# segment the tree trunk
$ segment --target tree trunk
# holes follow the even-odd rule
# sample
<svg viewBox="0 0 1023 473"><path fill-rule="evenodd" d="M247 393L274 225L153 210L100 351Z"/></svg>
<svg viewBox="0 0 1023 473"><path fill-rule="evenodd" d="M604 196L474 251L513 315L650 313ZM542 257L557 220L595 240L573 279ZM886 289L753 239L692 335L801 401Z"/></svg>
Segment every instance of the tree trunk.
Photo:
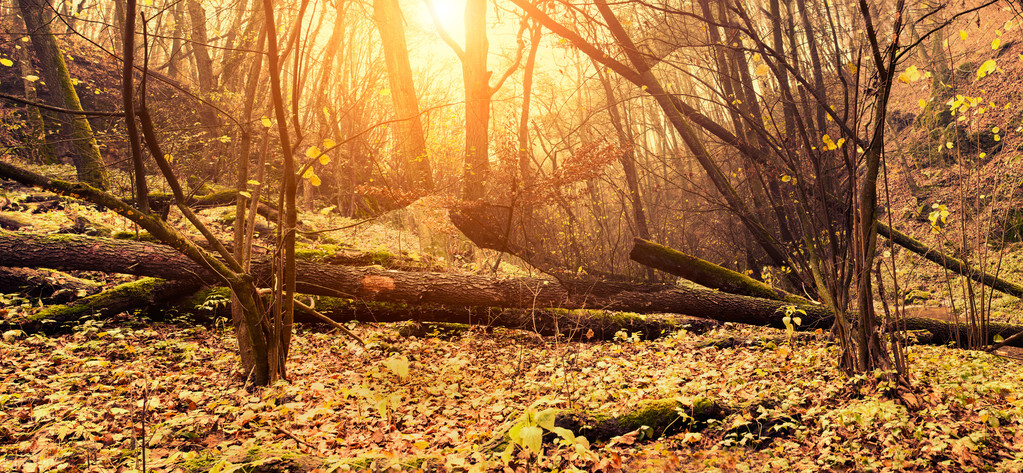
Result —
<svg viewBox="0 0 1023 473"><path fill-rule="evenodd" d="M92 281L49 270L41 270L26 268L14 268L0 266L0 293L5 294L24 292L30 296L48 299L51 302L66 302L81 297L101 292L102 285Z"/></svg>
<svg viewBox="0 0 1023 473"><path fill-rule="evenodd" d="M578 279L561 282L531 278L490 278L481 276L357 268L302 261L297 264L298 291L306 294L355 298L358 303L326 304L321 311L338 319L386 322L404 320L490 324L577 337L592 328L597 336L604 337L623 329L648 335L692 322L684 320L656 322L597 311L584 311L592 321L575 315L544 310L551 308L577 309L594 308L642 313L674 313L728 322L784 328L785 308L793 306L805 310L799 329L829 328L833 316L826 308L731 294L719 291L662 284L634 284ZM0 262L11 267L46 267L59 270L83 270L130 274L196 282L219 283L212 273L168 246L140 242L97 238L77 235L42 235L0 231ZM907 330L928 330L935 335L935 344L955 340L956 325L935 319L912 317L904 320ZM996 335L1006 338L1023 331L1023 325L991 324L988 342ZM270 262L264 259L253 261L253 275L264 284L269 284L271 275ZM406 304L410 306L366 305L366 300ZM487 307L522 308L526 311L506 311ZM431 308L430 304L456 307ZM965 332L966 324L960 324L959 330ZM484 307L462 310L457 307Z"/></svg>
<svg viewBox="0 0 1023 473"><path fill-rule="evenodd" d="M401 330L419 336L430 335L430 324L462 328L475 327L516 329L536 333L543 336L557 336L576 341L591 341L612 340L621 332L647 340L657 339L683 329L693 333L703 333L720 326L720 322L710 319L664 314L654 316L587 309L577 310L528 308L524 309L509 309L497 307L465 307L360 301L331 297L316 297L310 305L321 314L338 323L353 321L368 323L385 323L412 322L425 325ZM323 321L303 312L296 312L296 321L318 323ZM226 296L230 292L225 288L212 289ZM178 307L179 312L188 312L195 307Z"/></svg>
<svg viewBox="0 0 1023 473"><path fill-rule="evenodd" d="M81 103L72 83L65 61L44 13L53 10L47 0L18 0L19 10L31 37L33 48L41 64L40 68L47 87L51 103L56 106L73 111L82 111ZM109 177L90 125L85 115L67 115L67 122L70 123L74 162L79 180L102 190L109 189Z"/></svg>
<svg viewBox="0 0 1023 473"><path fill-rule="evenodd" d="M425 136L419 113L418 101L408 55L402 13L396 0L374 0L374 18L381 37L390 87L390 93L397 118L401 120L395 124L395 135L400 153L399 162L403 170L403 185L411 189L433 191L432 171L426 152Z"/></svg>
<svg viewBox="0 0 1023 473"><path fill-rule="evenodd" d="M203 100L212 101L211 93L217 89L217 78L213 70L213 61L207 45L208 37L205 12L198 0L188 0L187 7L191 25L190 37L192 54L195 61L200 96ZM219 141L221 122L216 110L212 107L204 103L199 105L199 118L202 125L205 129L205 133L208 157L212 162L205 177L214 182L221 182L222 175L228 174L222 168L224 161L223 153L224 149L223 143Z"/></svg>
<svg viewBox="0 0 1023 473"><path fill-rule="evenodd" d="M630 253L630 258L639 263L675 275L704 286L734 294L784 301L795 304L809 304L806 299L790 294L753 279L745 275L661 245L644 240L640 238L635 238L633 248Z"/></svg>
<svg viewBox="0 0 1023 473"><path fill-rule="evenodd" d="M960 275L967 277L976 282L981 283L1001 292L1017 297L1023 297L1023 286L1003 279L977 268L971 267L968 263L938 251L911 237L880 222L877 222L877 232L894 243L907 249Z"/></svg>
<svg viewBox="0 0 1023 473"><path fill-rule="evenodd" d="M487 0L468 0L466 4L465 17L465 51L462 60L462 66L466 105L465 122L465 149L463 171L463 186L462 199L469 201L484 199L486 190L486 184L490 174L489 151L489 122L490 102L492 93L489 82L491 73L487 69L488 42L486 26Z"/></svg>
<svg viewBox="0 0 1023 473"><path fill-rule="evenodd" d="M535 61L543 29L539 24L532 24L530 31L530 49L524 66L522 84L522 105L519 120L518 140L519 146L518 153L518 160L519 176L521 180L521 187L526 188L530 187L534 180L531 163L532 157L532 144L529 138L529 122L533 81L534 77Z"/></svg>
<svg viewBox="0 0 1023 473"><path fill-rule="evenodd" d="M296 265L298 293L345 297L361 300L457 306L524 308L594 308L642 313L674 313L723 321L783 328L784 309L792 303L729 294L719 291L662 284L638 284L585 279L567 279L561 282L534 278L493 278L471 275L382 270L370 267L355 268L299 260ZM210 271L167 246L138 242L94 238L75 235L55 236L0 232L0 262L8 266L46 267L62 270L89 270L211 282L216 279ZM827 327L831 322L831 314L821 306L798 306L807 312L801 325L805 328ZM269 288L272 274L269 260L253 259L252 274L260 286Z"/></svg>
<svg viewBox="0 0 1023 473"><path fill-rule="evenodd" d="M190 295L198 289L200 284L191 280L168 281L152 278L144 278L139 280L123 284L106 291L80 299L68 304L49 306L31 315L25 321L5 319L1 324L5 326L15 326L25 331L52 333L63 328L79 324L90 316L108 317L124 311L149 307L172 298Z"/></svg>

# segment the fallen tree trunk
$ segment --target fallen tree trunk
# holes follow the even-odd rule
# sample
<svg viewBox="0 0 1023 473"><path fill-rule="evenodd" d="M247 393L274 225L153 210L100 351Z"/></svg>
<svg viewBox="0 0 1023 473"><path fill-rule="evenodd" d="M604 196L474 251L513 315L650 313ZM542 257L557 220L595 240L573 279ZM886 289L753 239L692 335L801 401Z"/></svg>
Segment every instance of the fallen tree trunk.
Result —
<svg viewBox="0 0 1023 473"><path fill-rule="evenodd" d="M627 412L616 416L580 410L563 410L551 409L531 415L520 416L517 420L507 423L497 431L491 440L479 448L484 451L503 451L519 439L513 438L512 433L517 428L539 426L545 434L552 433L548 440L559 436L573 443L576 436L584 436L588 442L605 442L617 437L629 434L635 435L628 443L635 442L641 434L643 439L656 439L679 432L702 430L710 420L723 420L735 410L709 398L698 398L686 401L674 398L641 401Z"/></svg>
<svg viewBox="0 0 1023 473"><path fill-rule="evenodd" d="M784 301L794 304L810 304L808 300L773 287L742 274L662 245L639 238L635 238L633 248L630 253L630 258L643 265L675 275L704 286L734 294Z"/></svg>
<svg viewBox="0 0 1023 473"><path fill-rule="evenodd" d="M168 281L152 278L145 278L122 284L106 291L80 299L68 304L49 306L23 319L14 318L0 321L5 328L16 327L28 332L55 333L91 318L105 318L121 312L141 308L150 307L173 298L186 296L195 292L199 287L199 283L192 281Z"/></svg>
<svg viewBox="0 0 1023 473"><path fill-rule="evenodd" d="M189 207L197 210L203 209L232 206L236 204L237 198L237 190L233 189L212 192L208 194L199 196L188 196L185 203ZM165 216L173 204L173 196L161 193L149 193L150 205L159 213ZM266 202L260 201L257 206L257 213L262 216L269 222L276 224L279 217L278 210Z"/></svg>
<svg viewBox="0 0 1023 473"><path fill-rule="evenodd" d="M18 292L23 292L29 296L46 299L51 302L64 303L74 299L98 293L102 290L102 285L96 282L78 278L67 274L55 271L26 268L15 268L0 266L0 293L4 294Z"/></svg>
<svg viewBox="0 0 1023 473"><path fill-rule="evenodd" d="M674 314L659 314L647 315L599 310L533 309L513 309L490 307L458 307L363 301L329 297L320 297L308 305L335 322L391 323L402 322L433 323L491 328L496 327L529 331L545 336L558 336L577 341L613 340L618 332L624 331L629 335L637 334L641 339L652 340L683 329L696 333L703 333L719 326L720 322L711 319L691 317ZM229 291L222 287L211 289L192 298L191 307L178 307L179 312L192 310L211 294L216 293L218 298L230 297ZM296 321L319 323L316 318L297 312ZM225 307L217 316L230 317ZM409 330L409 334L424 335L429 332L417 333Z"/></svg>
<svg viewBox="0 0 1023 473"><path fill-rule="evenodd" d="M298 292L357 300L408 304L414 306L494 307L528 309L595 309L643 313L671 313L744 324L782 328L785 309L793 303L739 295L712 290L661 284L636 284L576 279L562 282L533 278L492 278L475 275L396 271L373 268L356 268L312 262L298 262ZM72 235L38 235L0 231L0 264L11 266L34 266L65 270L90 270L213 283L215 279L200 266L164 245ZM955 325L932 319L909 318L905 321L909 330L926 329L933 332L938 343L954 339ZM805 311L800 329L830 328L834 316L820 305L795 305ZM265 259L253 261L253 274L266 285L270 280L270 265ZM424 321L472 323L472 311L448 318L438 316ZM1005 338L1023 331L1023 325L1006 325L989 331ZM538 320L521 312L519 318L502 323L529 327ZM536 326L561 325L561 320L551 319Z"/></svg>
<svg viewBox="0 0 1023 473"><path fill-rule="evenodd" d="M655 339L683 329L696 333L704 333L720 324L708 318L698 318L669 314L647 315L599 310L531 309L513 309L485 307L458 307L353 301L342 299L330 298L317 303L318 311L338 322L356 321L365 322L397 322L406 321L459 324L516 329L534 332L544 336L559 336L578 341L612 340L621 330L646 340Z"/></svg>
<svg viewBox="0 0 1023 473"><path fill-rule="evenodd" d="M644 313L674 313L731 322L783 328L784 307L793 305L785 302L735 295L712 290L663 284L638 284L580 279L556 281L533 278L493 278L475 275L394 271L371 268L355 268L311 262L298 262L298 292L362 300L476 307L595 309ZM96 238L74 235L34 235L0 231L0 264L11 266L47 267L64 270L91 270L175 279L212 282L216 279L202 267L167 246L138 242ZM821 306L799 306L807 312L803 317L803 328L829 327L832 315ZM268 260L253 260L253 275L266 286L271 278Z"/></svg>
<svg viewBox="0 0 1023 473"><path fill-rule="evenodd" d="M958 274L969 278L974 281L988 286L1003 293L1023 298L1023 286L1010 282L972 266L963 261L931 248L906 234L878 222L877 225L878 233L893 242L909 250Z"/></svg>

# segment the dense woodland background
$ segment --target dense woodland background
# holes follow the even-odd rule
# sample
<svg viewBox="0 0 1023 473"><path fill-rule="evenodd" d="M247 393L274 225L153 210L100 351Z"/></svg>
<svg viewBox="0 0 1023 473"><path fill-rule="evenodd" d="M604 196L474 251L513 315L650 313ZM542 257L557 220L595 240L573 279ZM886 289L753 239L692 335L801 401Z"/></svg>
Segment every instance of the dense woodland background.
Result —
<svg viewBox="0 0 1023 473"><path fill-rule="evenodd" d="M386 469L467 470L722 468L897 470L1020 469L1018 370L1020 280L1023 90L1015 84L1023 69L1020 5L1013 2L735 0L678 2L238 0L0 1L0 283L4 329L0 427L0 464L25 471L276 470ZM84 398L82 391L117 393Z"/></svg>

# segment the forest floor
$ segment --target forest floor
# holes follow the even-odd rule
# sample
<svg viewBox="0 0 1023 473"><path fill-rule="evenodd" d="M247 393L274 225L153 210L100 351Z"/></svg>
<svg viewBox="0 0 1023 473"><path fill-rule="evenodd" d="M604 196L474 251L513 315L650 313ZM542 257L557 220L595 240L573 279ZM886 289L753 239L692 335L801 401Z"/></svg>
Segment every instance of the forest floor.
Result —
<svg viewBox="0 0 1023 473"><path fill-rule="evenodd" d="M674 470L725 471L1023 471L1023 399L1018 396L1023 367L1018 361L979 352L927 346L909 347L917 409L909 410L862 376L849 378L835 370L836 347L821 338L778 344L760 341L773 330L730 325L701 336L681 332L656 341L621 340L597 343L566 343L517 331L475 331L451 338L401 336L390 326L365 324L354 327L366 347L336 333L300 328L293 341L288 381L255 391L246 390L239 370L232 332L224 328L158 323L126 317L116 321L85 323L70 334L53 337L6 332L0 346L0 471L324 471L408 469L426 468L432 471L670 471ZM617 414L646 399L708 397L739 409L701 430L649 441L640 430L603 444L546 443L538 455L520 451L509 457L479 448L528 409L570 408ZM742 342L731 348L700 347L701 341L730 336ZM6 299L8 306L33 301Z"/></svg>

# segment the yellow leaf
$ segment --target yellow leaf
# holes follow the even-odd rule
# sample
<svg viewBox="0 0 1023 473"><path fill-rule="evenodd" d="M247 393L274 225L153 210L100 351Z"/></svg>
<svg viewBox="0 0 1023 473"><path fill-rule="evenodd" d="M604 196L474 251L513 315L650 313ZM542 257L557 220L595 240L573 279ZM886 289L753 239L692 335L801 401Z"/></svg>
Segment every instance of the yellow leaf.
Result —
<svg viewBox="0 0 1023 473"><path fill-rule="evenodd" d="M925 108L929 102L925 99L920 99L918 102L920 108Z"/></svg>
<svg viewBox="0 0 1023 473"><path fill-rule="evenodd" d="M995 38L991 43L991 48L994 50L998 49L1000 45L1000 38Z"/></svg>
<svg viewBox="0 0 1023 473"><path fill-rule="evenodd" d="M822 140L826 145L827 146L827 150L832 150L836 149L839 145L835 143L829 135L825 134L824 136L823 134Z"/></svg>
<svg viewBox="0 0 1023 473"><path fill-rule="evenodd" d="M327 154L323 154L319 156L319 161L321 165L325 165L329 164L330 160L330 158Z"/></svg>
<svg viewBox="0 0 1023 473"><path fill-rule="evenodd" d="M267 117L263 116L261 120L262 125L266 128L271 128L272 124L271 120Z"/></svg>
<svg viewBox="0 0 1023 473"><path fill-rule="evenodd" d="M954 145L951 141L949 141L945 143L946 148L951 149L955 146Z"/></svg>
<svg viewBox="0 0 1023 473"><path fill-rule="evenodd" d="M755 53L757 54L754 54L753 59L752 57L753 62L760 62L762 58L760 54L759 53Z"/></svg>
<svg viewBox="0 0 1023 473"><path fill-rule="evenodd" d="M847 66L852 74L856 74L858 70L857 66L853 63L848 61Z"/></svg>
<svg viewBox="0 0 1023 473"><path fill-rule="evenodd" d="M248 185L256 186L260 185L260 183L259 181L250 179L247 182Z"/></svg>
<svg viewBox="0 0 1023 473"><path fill-rule="evenodd" d="M1 59L0 60L0 65L2 65L6 67L10 67L13 65L13 61L7 58L3 58Z"/></svg>
<svg viewBox="0 0 1023 473"><path fill-rule="evenodd" d="M757 68L755 72L757 76L762 77L766 76L769 72L770 71L769 67L765 64L760 64Z"/></svg>
<svg viewBox="0 0 1023 473"><path fill-rule="evenodd" d="M921 71L914 65L909 67L899 75L898 80L904 83L909 83L914 82L920 79L922 75Z"/></svg>
<svg viewBox="0 0 1023 473"><path fill-rule="evenodd" d="M310 158L310 159L318 157L321 153L319 148L316 146L310 146L306 151L305 153L306 157Z"/></svg>
<svg viewBox="0 0 1023 473"><path fill-rule="evenodd" d="M978 69L976 74L978 78L982 78L996 71L998 68L996 61L993 59L989 59L982 64Z"/></svg>
<svg viewBox="0 0 1023 473"><path fill-rule="evenodd" d="M313 170L311 166L304 171L302 178L306 179L310 179L311 177L315 176L314 170Z"/></svg>
<svg viewBox="0 0 1023 473"><path fill-rule="evenodd" d="M962 30L960 30L959 35L962 40L966 40L968 38L968 34L966 31Z"/></svg>
<svg viewBox="0 0 1023 473"><path fill-rule="evenodd" d="M378 93L382 96L390 96L391 94L391 90L389 89L383 89Z"/></svg>
<svg viewBox="0 0 1023 473"><path fill-rule="evenodd" d="M35 82L39 80L39 77L35 75L28 75L24 77L24 79L30 82Z"/></svg>
<svg viewBox="0 0 1023 473"><path fill-rule="evenodd" d="M311 185L316 186L320 186L321 184L321 180L317 175L313 175L309 180Z"/></svg>
<svg viewBox="0 0 1023 473"><path fill-rule="evenodd" d="M337 143L333 140L329 138L325 138L327 139L324 139L322 145L324 149L328 149L337 146Z"/></svg>
<svg viewBox="0 0 1023 473"><path fill-rule="evenodd" d="M996 126L991 129L992 133L996 133L996 134L1000 132L1000 128Z"/></svg>

